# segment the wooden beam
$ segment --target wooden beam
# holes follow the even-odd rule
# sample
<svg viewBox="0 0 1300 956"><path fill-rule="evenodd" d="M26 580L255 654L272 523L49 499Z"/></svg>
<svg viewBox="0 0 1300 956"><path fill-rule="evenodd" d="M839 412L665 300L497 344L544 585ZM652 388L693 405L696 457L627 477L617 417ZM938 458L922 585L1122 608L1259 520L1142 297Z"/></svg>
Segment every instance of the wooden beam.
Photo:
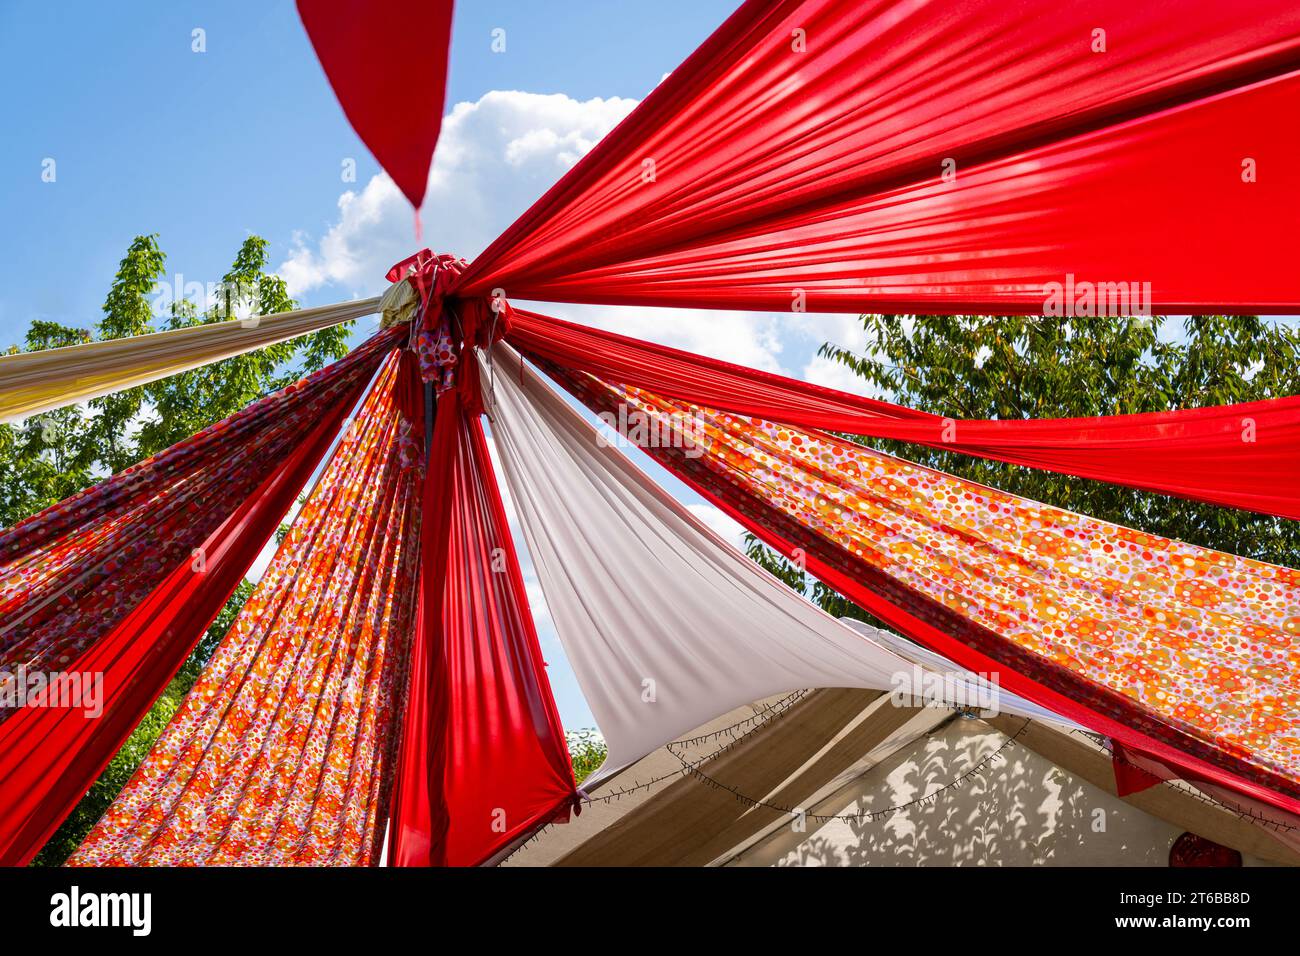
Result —
<svg viewBox="0 0 1300 956"><path fill-rule="evenodd" d="M673 783L629 814L557 860L555 866L653 866L698 865L702 845L733 824L749 809L732 794L688 776ZM779 717L746 735L742 740L703 764L702 772L748 796L763 797L773 792L808 763L809 758L837 739L883 692L876 691L834 689L814 691Z"/></svg>
<svg viewBox="0 0 1300 956"><path fill-rule="evenodd" d="M1141 792L1118 798L1142 811L1209 840L1270 862L1300 866L1300 856L1271 836L1266 829L1231 811L1206 802L1172 784L1160 783ZM1045 723L1033 720L1026 726L1024 718L1007 715L986 718L987 723L1059 767L1113 796L1118 797L1110 755L1085 738L1059 730Z"/></svg>
<svg viewBox="0 0 1300 956"><path fill-rule="evenodd" d="M809 804L825 786L887 740L889 736L921 712L921 708L896 706L885 694L870 706L860 720L773 793L764 795L745 793L775 807L797 807L810 811ZM700 839L682 856L679 865L705 865L727 854L762 831L784 820L793 821L791 814L766 806L753 806L713 835L699 834ZM710 767L700 768L714 780L720 779Z"/></svg>

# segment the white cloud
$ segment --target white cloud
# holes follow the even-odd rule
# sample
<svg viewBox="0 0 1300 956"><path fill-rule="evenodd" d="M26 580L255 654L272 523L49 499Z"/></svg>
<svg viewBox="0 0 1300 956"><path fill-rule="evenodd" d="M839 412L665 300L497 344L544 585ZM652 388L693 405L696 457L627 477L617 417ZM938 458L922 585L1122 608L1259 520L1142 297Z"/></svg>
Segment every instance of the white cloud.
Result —
<svg viewBox="0 0 1300 956"><path fill-rule="evenodd" d="M803 369L802 376L805 380L815 384L845 392L876 398L880 397L879 390L841 363L821 356L814 356Z"/></svg>
<svg viewBox="0 0 1300 956"><path fill-rule="evenodd" d="M619 98L576 100L561 94L544 95L513 91L490 91L476 102L459 102L445 118L422 212L424 246L472 259L635 106L635 100ZM295 296L329 284L348 294L374 294L383 288L386 269L416 248L411 209L387 175L380 173L358 192L349 190L339 197L337 219L317 242L301 232L280 271Z"/></svg>
<svg viewBox="0 0 1300 956"><path fill-rule="evenodd" d="M782 372L784 368L780 359L784 346L783 337L790 316L776 313L567 304L563 303L520 303L531 309L559 318L751 367L773 372Z"/></svg>
<svg viewBox="0 0 1300 956"><path fill-rule="evenodd" d="M706 503L693 503L687 505L688 510L718 535L737 547L743 549L743 540L745 532L743 526L712 504Z"/></svg>
<svg viewBox="0 0 1300 956"><path fill-rule="evenodd" d="M851 393L879 397L878 390L841 363L816 354L822 343L829 342L858 354L867 352L867 337L859 316L838 314L804 314L797 317L800 330L809 341L812 355L800 372L802 378L813 383Z"/></svg>
<svg viewBox="0 0 1300 956"><path fill-rule="evenodd" d="M444 122L423 211L424 246L473 258L591 148L637 104L635 100L614 98L580 101L561 94L544 95L513 91L491 91L475 102L457 103ZM855 316L546 304L536 304L537 311L756 368L791 375L831 375L829 363L807 362L825 339L846 345L859 325ZM297 233L290 255L279 268L295 297L328 286L342 299L381 292L387 268L416 248L411 210L388 176L380 173L358 191L346 191L338 200L338 217L319 240ZM851 375L824 381L837 387L854 386Z"/></svg>

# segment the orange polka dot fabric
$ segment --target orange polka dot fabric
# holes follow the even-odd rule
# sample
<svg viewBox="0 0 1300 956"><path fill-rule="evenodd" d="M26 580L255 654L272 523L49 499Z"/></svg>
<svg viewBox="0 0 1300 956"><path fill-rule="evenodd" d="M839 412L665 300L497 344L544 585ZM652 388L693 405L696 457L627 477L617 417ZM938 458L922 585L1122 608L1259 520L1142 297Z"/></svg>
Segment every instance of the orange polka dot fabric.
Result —
<svg viewBox="0 0 1300 956"><path fill-rule="evenodd" d="M382 369L361 410L269 567L199 680L132 779L69 862L73 865L365 865L378 863L383 838L414 613L421 461L409 451L415 428L394 403L400 357L396 352Z"/></svg>
<svg viewBox="0 0 1300 956"><path fill-rule="evenodd" d="M679 447L645 449L673 470L763 527L777 518L808 532L808 549L832 543L843 567L859 578L873 572L990 633L1000 645L978 649L1074 699L1096 690L1090 705L1137 728L1169 730L1180 746L1270 786L1295 792L1300 775L1300 572L1159 537L1021 498L914 464L832 436L700 408L543 364L547 371L594 409L616 411L621 404L658 422L692 421L695 427ZM703 443L703 454L682 450Z"/></svg>

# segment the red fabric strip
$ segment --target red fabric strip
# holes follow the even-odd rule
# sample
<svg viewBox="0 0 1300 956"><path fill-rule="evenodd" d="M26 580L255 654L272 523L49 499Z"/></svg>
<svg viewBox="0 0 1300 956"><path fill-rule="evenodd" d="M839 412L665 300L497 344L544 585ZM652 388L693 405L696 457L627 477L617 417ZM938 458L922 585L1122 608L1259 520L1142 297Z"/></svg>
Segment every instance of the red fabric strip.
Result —
<svg viewBox="0 0 1300 956"><path fill-rule="evenodd" d="M1080 283L1107 283L1107 314L1131 314L1143 306L1166 312L1291 313L1300 305L1300 278L1287 259L1289 225L1300 213L1300 177L1289 160L1300 147L1300 131L1276 118L1295 113L1300 94L1300 9L1285 0L1265 0L1250 19L1210 0L1172 6L1093 0L1069 7L1038 0L992 8L975 0L905 4L883 0L750 0L469 267L456 291L482 296L499 287L511 298L705 308L926 313L1041 313L1048 307L1053 282L1079 290L1078 314L1089 314Z"/></svg>
<svg viewBox="0 0 1300 956"><path fill-rule="evenodd" d="M297 0L298 11L319 60L352 127L414 207L419 208L425 195L430 165L440 131L444 105L453 4L452 0L426 0L417 4L406 0Z"/></svg>
<svg viewBox="0 0 1300 956"><path fill-rule="evenodd" d="M425 507L421 595L428 612L420 617L390 839L389 863L405 866L472 866L485 862L542 823L566 814L576 792L567 745L550 688L514 547L476 408L476 367L469 366L469 388L445 391L438 402Z"/></svg>
<svg viewBox="0 0 1300 956"><path fill-rule="evenodd" d="M662 396L794 426L902 440L940 449L1300 520L1300 397L1164 412L1079 419L959 421L847 393L516 309L508 340L526 353L571 369L642 388Z"/></svg>
<svg viewBox="0 0 1300 956"><path fill-rule="evenodd" d="M232 593L321 460L365 384L362 379L329 412L263 484L204 542L205 570L197 574L191 559L178 566L126 619L67 668L71 671L103 674L103 715L90 718L79 708L22 708L0 726L0 865L25 865L39 850L95 780L158 697Z"/></svg>
<svg viewBox="0 0 1300 956"><path fill-rule="evenodd" d="M456 464L458 415L453 413L454 390L437 408L421 404L425 416L433 416L432 440L426 451L426 472L421 497L421 529L416 621L411 648L410 675L389 821L388 864L394 866L429 866L440 862L449 824L446 796L440 773L446 762L446 732L449 710L447 671L442 665L441 622L447 570L453 478ZM412 389L421 388L418 374L412 371L407 379ZM427 424L422 426L419 434L428 434Z"/></svg>
<svg viewBox="0 0 1300 956"><path fill-rule="evenodd" d="M199 547L250 497L311 429L339 403L348 403L403 332L396 329L377 335L341 361L263 399L190 438L0 533L0 671L63 671L117 625ZM14 679L0 672L0 693ZM10 718L14 708L0 708L0 723Z"/></svg>

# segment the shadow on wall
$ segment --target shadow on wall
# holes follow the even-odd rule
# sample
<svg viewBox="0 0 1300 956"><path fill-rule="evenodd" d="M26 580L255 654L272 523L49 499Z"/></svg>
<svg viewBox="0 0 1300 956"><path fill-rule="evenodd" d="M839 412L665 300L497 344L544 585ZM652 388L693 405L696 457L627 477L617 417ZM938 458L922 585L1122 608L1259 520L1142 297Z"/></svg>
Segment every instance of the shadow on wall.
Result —
<svg viewBox="0 0 1300 956"><path fill-rule="evenodd" d="M881 811L935 794L933 802L909 807L879 819L842 819L821 823L808 820L806 833L785 825L730 861L729 865L753 866L1090 865L1167 866L1169 848L1182 831L1101 791L1015 743L1008 745L997 759L961 785L937 794L1003 745L1008 738L979 720L957 719L886 760L817 805L810 813L825 815Z"/></svg>

